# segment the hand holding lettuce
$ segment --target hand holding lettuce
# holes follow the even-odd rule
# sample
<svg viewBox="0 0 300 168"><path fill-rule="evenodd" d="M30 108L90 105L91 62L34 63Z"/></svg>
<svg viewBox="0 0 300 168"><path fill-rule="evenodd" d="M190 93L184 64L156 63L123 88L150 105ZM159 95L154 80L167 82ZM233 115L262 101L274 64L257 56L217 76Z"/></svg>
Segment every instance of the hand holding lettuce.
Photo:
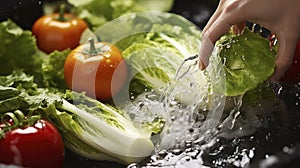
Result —
<svg viewBox="0 0 300 168"><path fill-rule="evenodd" d="M115 44L124 50L123 55L129 64L134 75L132 79L130 90L137 92L143 92L145 88L158 90L163 87L173 79L177 70L184 59L196 54L198 47L202 42L198 40L201 35L201 31L197 30L193 25L186 22L175 21L176 16L172 15L173 19L169 19L165 18L165 24L153 24L148 33L131 35L127 38L123 39ZM214 91L230 96L235 96L242 95L249 91L254 89L259 85L265 82L270 75L274 72L276 52L269 47L269 41L257 33L252 32L248 29L245 29L244 33L236 36L232 33L225 34L217 43L216 48L217 53L212 57L215 57L211 63L211 67L210 71L213 69L223 69L225 79L222 76L216 77L221 74L215 74L211 71L210 78L215 78L219 82L212 83ZM195 79L202 81L208 80L207 76L202 79ZM151 20L160 20L156 18Z"/></svg>

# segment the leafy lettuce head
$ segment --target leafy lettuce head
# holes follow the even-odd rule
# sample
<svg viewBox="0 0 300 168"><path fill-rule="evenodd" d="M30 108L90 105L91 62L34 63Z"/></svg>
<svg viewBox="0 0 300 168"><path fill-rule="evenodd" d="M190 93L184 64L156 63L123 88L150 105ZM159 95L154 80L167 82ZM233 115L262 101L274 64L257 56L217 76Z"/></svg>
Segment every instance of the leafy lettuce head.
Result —
<svg viewBox="0 0 300 168"><path fill-rule="evenodd" d="M224 92L226 96L234 96L241 95L255 88L260 84L264 82L269 76L273 74L275 65L275 51L271 50L269 46L269 41L257 33L255 33L246 28L243 33L244 34L237 35L230 33L224 36L218 41L216 45L218 49L218 55L226 76L225 89L221 92Z"/></svg>

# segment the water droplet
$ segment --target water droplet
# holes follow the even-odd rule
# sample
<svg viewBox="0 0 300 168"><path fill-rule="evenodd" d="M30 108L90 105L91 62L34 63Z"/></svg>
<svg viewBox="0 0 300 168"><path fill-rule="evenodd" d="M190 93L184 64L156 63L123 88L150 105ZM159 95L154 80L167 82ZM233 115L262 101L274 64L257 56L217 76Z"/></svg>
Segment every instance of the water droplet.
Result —
<svg viewBox="0 0 300 168"><path fill-rule="evenodd" d="M192 147L193 142L191 140L187 140L186 142L185 140L185 147L188 148Z"/></svg>
<svg viewBox="0 0 300 168"><path fill-rule="evenodd" d="M244 62L246 60L245 55L242 55L241 58Z"/></svg>
<svg viewBox="0 0 300 168"><path fill-rule="evenodd" d="M252 27L251 31L254 32L255 32L256 23L255 25L255 22L252 26Z"/></svg>
<svg viewBox="0 0 300 168"><path fill-rule="evenodd" d="M294 149L292 148L290 148L286 146L284 146L282 150L284 150L282 151L288 154L290 154L294 153Z"/></svg>
<svg viewBox="0 0 300 168"><path fill-rule="evenodd" d="M131 163L131 164L126 167L128 168L139 168L139 165L136 163Z"/></svg>
<svg viewBox="0 0 300 168"><path fill-rule="evenodd" d="M170 117L171 121L175 121L176 119L176 115L175 117L174 115Z"/></svg>
<svg viewBox="0 0 300 168"><path fill-rule="evenodd" d="M197 85L193 82L191 82L190 85L191 88L193 88Z"/></svg>
<svg viewBox="0 0 300 168"><path fill-rule="evenodd" d="M181 149L173 149L172 152L172 154L177 155L181 154L182 153Z"/></svg>
<svg viewBox="0 0 300 168"><path fill-rule="evenodd" d="M165 150L162 150L158 152L159 157L164 157L169 153Z"/></svg>
<svg viewBox="0 0 300 168"><path fill-rule="evenodd" d="M192 129L191 127L188 131L191 133L195 132L194 131L193 127Z"/></svg>

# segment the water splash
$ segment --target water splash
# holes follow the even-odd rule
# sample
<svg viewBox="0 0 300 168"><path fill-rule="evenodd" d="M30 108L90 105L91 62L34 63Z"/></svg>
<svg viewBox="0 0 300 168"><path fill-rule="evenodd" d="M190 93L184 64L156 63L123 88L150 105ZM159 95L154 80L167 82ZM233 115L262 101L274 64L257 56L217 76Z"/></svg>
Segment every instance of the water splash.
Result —
<svg viewBox="0 0 300 168"><path fill-rule="evenodd" d="M243 96L233 97L227 97L221 94L220 88L224 88L225 76L222 68L212 67L208 67L206 71L199 70L198 65L198 57L194 56L185 60L179 68L173 81L168 84L166 88L162 89L161 93L153 92L148 92L141 95L134 100L131 107L127 109L134 121L138 122L145 121L151 121L156 117L163 117L165 120L165 125L163 130L160 134L153 137L153 141L156 145L154 154L146 165L146 167L167 167L171 166L178 167L185 167L183 166L196 167L203 166L205 161L202 159L202 155L216 146L220 146L220 151L223 145L219 142L221 138L229 139L233 139L250 135L266 124L264 118L266 113L269 113L273 110L267 111L264 110L273 108L273 104L261 102L256 107L243 107ZM245 155L240 156L245 159L240 164L244 165L249 164L251 158ZM224 162L230 162L233 158L229 158ZM220 61L213 57L211 61ZM212 86L218 86L218 91ZM234 163L238 166L238 162Z"/></svg>

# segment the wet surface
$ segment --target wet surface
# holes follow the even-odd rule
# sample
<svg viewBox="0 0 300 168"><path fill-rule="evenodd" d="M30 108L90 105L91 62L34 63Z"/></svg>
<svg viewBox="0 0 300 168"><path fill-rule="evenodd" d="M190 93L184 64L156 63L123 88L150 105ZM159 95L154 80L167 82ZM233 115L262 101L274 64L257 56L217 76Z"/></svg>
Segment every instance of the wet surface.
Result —
<svg viewBox="0 0 300 168"><path fill-rule="evenodd" d="M138 167L199 167L202 165L209 167L298 167L300 163L300 84L283 84L278 97L279 102L278 109L269 117L261 118L267 126L259 129L254 134L233 139L217 138L212 144L208 144L205 149L199 147L203 144L199 144L192 142L186 142L186 148L169 151L161 151L158 155L154 155L146 160L140 165L134 164L130 166L131 168ZM177 13L187 18L202 29L216 7L216 3L209 1L203 1L187 0L183 3L179 0L175 2L174 7L171 12ZM89 160L81 157L66 149L65 167L88 168L96 168L100 167L111 168L121 168L126 166L115 163Z"/></svg>

